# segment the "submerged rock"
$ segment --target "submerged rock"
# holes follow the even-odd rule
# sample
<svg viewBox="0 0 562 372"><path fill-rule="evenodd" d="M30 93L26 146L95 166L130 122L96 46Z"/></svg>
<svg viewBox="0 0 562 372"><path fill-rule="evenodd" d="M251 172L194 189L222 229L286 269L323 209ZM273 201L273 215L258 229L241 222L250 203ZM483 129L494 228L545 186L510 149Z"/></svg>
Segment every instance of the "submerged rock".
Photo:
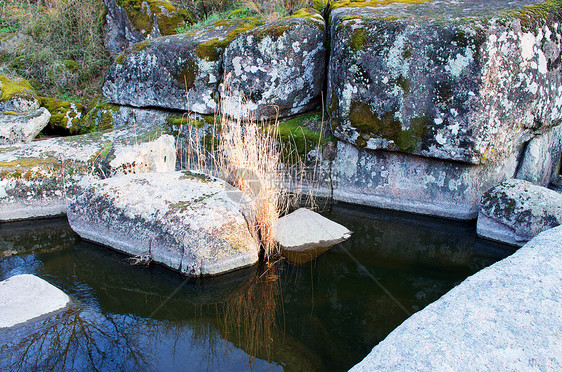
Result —
<svg viewBox="0 0 562 372"><path fill-rule="evenodd" d="M0 145L8 145L32 141L39 133L42 129L46 127L49 122L51 116L48 110L42 107L31 112L21 113L0 113Z"/></svg>
<svg viewBox="0 0 562 372"><path fill-rule="evenodd" d="M64 214L70 200L81 192L81 186L89 180L114 174L124 171L131 171L164 169L169 170L175 168L175 151L172 140L164 139L152 145L141 145L159 138L162 130L138 128L102 133L94 133L77 136L56 138L9 146L0 146L0 221L18 220L60 215ZM172 149L163 149L162 145L169 145ZM125 158L117 158L116 155L122 154Z"/></svg>
<svg viewBox="0 0 562 372"><path fill-rule="evenodd" d="M308 111L317 106L324 83L325 59L325 22L321 15L313 10L309 11L301 10L292 16L252 29L240 35L229 44L224 53L224 72L229 78L220 96L224 99L222 111L235 118L246 117L265 118L263 117L289 116Z"/></svg>
<svg viewBox="0 0 562 372"><path fill-rule="evenodd" d="M166 36L144 41L133 45L118 57L108 73L103 89L104 96L112 103L140 107L160 107L174 109L188 110L203 114L213 114L218 106L216 102L218 87L223 75L222 62L224 49L239 33L254 27L262 21L252 18L242 18L240 19L222 20L182 34Z"/></svg>
<svg viewBox="0 0 562 372"><path fill-rule="evenodd" d="M522 245L541 232L562 224L562 193L532 184L526 181L512 179L503 182L483 195L481 202L477 226L477 235L490 239L514 245Z"/></svg>
<svg viewBox="0 0 562 372"><path fill-rule="evenodd" d="M255 264L258 259L258 245L250 233L239 204L232 201L227 192L227 185L223 182L205 175L186 172L154 173L120 176L94 182L69 206L68 217L71 227L84 238L113 248L137 257L146 257L187 275L194 276L215 275Z"/></svg>
<svg viewBox="0 0 562 372"><path fill-rule="evenodd" d="M13 327L63 309L69 303L70 299L67 295L57 288L44 280L33 275L25 274L15 276L0 282L0 329Z"/></svg>
<svg viewBox="0 0 562 372"><path fill-rule="evenodd" d="M456 1L401 2L378 7L378 1L356 2L344 1L336 2L331 12L331 57L329 66L327 100L336 136L361 148L397 151L435 158L478 164L501 161L534 135L534 131L556 125L562 118L562 65L556 62L560 60L562 33L560 29L562 5L558 2L543 2L536 0L509 1L462 0Z"/></svg>
<svg viewBox="0 0 562 372"><path fill-rule="evenodd" d="M540 234L511 256L473 275L438 300L412 316L379 343L363 361L350 371L419 370L533 370L558 370L562 368L560 328L562 321L562 302L559 295L560 291L562 256L562 227L558 227Z"/></svg>

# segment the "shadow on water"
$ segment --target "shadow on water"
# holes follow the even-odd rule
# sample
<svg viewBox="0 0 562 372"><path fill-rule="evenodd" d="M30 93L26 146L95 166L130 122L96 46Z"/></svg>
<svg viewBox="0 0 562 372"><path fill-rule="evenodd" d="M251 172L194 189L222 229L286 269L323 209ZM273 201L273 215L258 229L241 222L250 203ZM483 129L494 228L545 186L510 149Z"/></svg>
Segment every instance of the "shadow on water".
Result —
<svg viewBox="0 0 562 372"><path fill-rule="evenodd" d="M1 225L0 230L0 280L22 273L33 273L59 287L73 298L73 304L64 311L37 323L0 333L0 369L19 370L39 369L158 370L270 370L300 371L346 370L359 361L390 332L410 315L437 299L469 275L512 253L511 248L477 239L474 224L449 221L390 212L335 205L327 216L354 231L352 238L306 263L294 265L282 260L270 265L263 264L212 278L189 279L157 265L146 268L130 266L124 255L80 240L70 229L64 219Z"/></svg>

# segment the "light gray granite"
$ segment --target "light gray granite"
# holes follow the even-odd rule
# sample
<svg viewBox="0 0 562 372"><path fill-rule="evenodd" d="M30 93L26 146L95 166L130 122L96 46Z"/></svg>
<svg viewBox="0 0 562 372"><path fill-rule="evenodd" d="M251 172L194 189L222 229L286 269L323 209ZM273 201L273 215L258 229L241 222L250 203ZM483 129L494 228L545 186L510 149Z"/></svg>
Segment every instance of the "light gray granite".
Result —
<svg viewBox="0 0 562 372"><path fill-rule="evenodd" d="M23 274L14 276L1 282L0 283L0 329L5 328L9 328L57 311L64 308L71 299L59 289L42 279L33 275L27 274Z"/></svg>
<svg viewBox="0 0 562 372"><path fill-rule="evenodd" d="M371 351L369 355L350 371L433 371L437 370L458 371L499 371L503 370L526 371L562 370L562 253L562 227L556 227L540 234L511 256L471 276L440 299L409 318Z"/></svg>

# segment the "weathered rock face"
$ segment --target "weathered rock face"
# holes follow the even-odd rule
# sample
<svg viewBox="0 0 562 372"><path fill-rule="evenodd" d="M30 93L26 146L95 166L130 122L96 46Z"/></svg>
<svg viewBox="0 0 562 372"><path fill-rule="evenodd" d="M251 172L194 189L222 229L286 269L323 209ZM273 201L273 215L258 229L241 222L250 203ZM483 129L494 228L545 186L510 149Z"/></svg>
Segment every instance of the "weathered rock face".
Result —
<svg viewBox="0 0 562 372"><path fill-rule="evenodd" d="M252 29L239 36L226 48L224 56L224 74L230 78L220 96L224 99L222 112L234 117L265 117L288 116L308 111L318 104L324 83L325 61L325 23L320 14L307 12L303 10L290 17Z"/></svg>
<svg viewBox="0 0 562 372"><path fill-rule="evenodd" d="M95 133L79 136L56 138L24 144L0 147L0 221L9 221L60 215L65 214L69 200L81 193L81 187L93 179L123 172L154 170L173 170L175 166L175 149L171 138L158 139L162 131L137 127L136 132L130 129L106 133ZM154 144L142 144L156 139Z"/></svg>
<svg viewBox="0 0 562 372"><path fill-rule="evenodd" d="M561 278L560 267L562 263L562 227L557 227L541 234L511 256L471 276L440 299L409 318L373 349L369 355L350 371L421 370L490 370L557 370L562 368L561 350L562 344L559 334L562 321L562 303L559 295Z"/></svg>
<svg viewBox="0 0 562 372"><path fill-rule="evenodd" d="M555 179L559 169L562 151L562 126L559 125L548 130L544 133L536 136L528 143L519 166L517 173L516 178L528 181L538 185L547 186Z"/></svg>
<svg viewBox="0 0 562 372"><path fill-rule="evenodd" d="M254 264L258 259L258 245L251 235L239 205L230 199L224 182L203 175L186 172L153 173L115 177L93 183L90 187L69 206L68 216L71 227L85 239L94 241L135 256L143 256L185 274L195 276L218 274Z"/></svg>
<svg viewBox="0 0 562 372"><path fill-rule="evenodd" d="M203 114L211 114L215 112L218 86L222 78L222 62L224 48L240 33L256 26L260 22L255 19L234 19L215 22L193 31L177 35L172 35L144 41L133 45L118 57L107 75L103 90L104 96L112 103L142 107L159 107L188 110Z"/></svg>
<svg viewBox="0 0 562 372"><path fill-rule="evenodd" d="M562 5L558 2L523 1L429 1L422 4L395 4L377 7L336 7L331 14L331 56L328 75L328 102L335 133L339 138L363 148L405 152L432 158L448 159L474 164L497 161L508 156L523 142L529 139L535 130L557 124L562 117L562 87L560 58L562 33L559 28Z"/></svg>
<svg viewBox="0 0 562 372"><path fill-rule="evenodd" d="M40 109L25 113L0 113L0 145L14 144L24 142L29 142L35 138L44 127L46 127L51 116L48 110L42 107Z"/></svg>
<svg viewBox="0 0 562 372"><path fill-rule="evenodd" d="M477 232L480 236L514 245L522 245L529 240L543 231L562 224L562 193L532 184L526 181L512 179L503 182L483 195L479 212L477 228Z"/></svg>
<svg viewBox="0 0 562 372"><path fill-rule="evenodd" d="M103 0L107 8L104 43L111 56L115 57L125 49L135 43L148 39L166 35L174 34L176 28L184 27L189 17L186 11L176 9L171 2L164 0L116 0Z"/></svg>
<svg viewBox="0 0 562 372"><path fill-rule="evenodd" d="M481 195L502 180L513 177L517 164L517 158L515 154L502 161L479 166L444 160L418 157L396 152L359 149L353 145L340 141L337 146L337 154L331 168L332 174L333 196L335 200L364 205L463 220L476 218L478 214L478 205Z"/></svg>
<svg viewBox="0 0 562 372"><path fill-rule="evenodd" d="M114 0L104 0L107 9L104 40L105 46L111 56L115 57L128 47L133 44L144 40L144 36L134 28L129 19L125 10L116 4Z"/></svg>

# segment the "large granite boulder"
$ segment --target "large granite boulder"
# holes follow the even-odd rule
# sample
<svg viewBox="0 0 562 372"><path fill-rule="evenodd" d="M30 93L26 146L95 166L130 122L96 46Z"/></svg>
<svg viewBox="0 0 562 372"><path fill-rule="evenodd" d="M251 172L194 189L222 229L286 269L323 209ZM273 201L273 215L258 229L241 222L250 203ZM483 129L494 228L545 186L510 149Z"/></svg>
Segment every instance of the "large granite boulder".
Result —
<svg viewBox="0 0 562 372"><path fill-rule="evenodd" d="M562 3L536 0L504 1L469 0L402 2L381 7L379 1L336 1L331 10L331 56L328 73L328 92L329 110L336 136L361 148L397 151L429 157L479 164L500 160L509 155L538 130L557 124L562 118L561 32L558 26L562 20Z"/></svg>
<svg viewBox="0 0 562 372"><path fill-rule="evenodd" d="M185 27L190 17L186 10L177 9L169 0L129 0L125 1L119 0L104 0L107 10L105 17L106 23L104 27L104 43L111 56L115 57L130 45L148 38L153 38L165 35L175 34L175 29Z"/></svg>
<svg viewBox="0 0 562 372"><path fill-rule="evenodd" d="M166 36L140 42L129 47L118 57L107 75L103 89L104 96L112 103L140 107L160 107L193 111L202 114L213 114L217 108L218 90L223 73L222 62L224 48L240 33L258 25L262 21L252 18L239 18L241 19L222 20L182 34Z"/></svg>
<svg viewBox="0 0 562 372"><path fill-rule="evenodd" d="M289 116L308 111L319 104L320 95L324 85L325 63L325 22L321 15L313 10L301 10L292 16L252 29L239 36L224 50L224 74L229 77L221 94L223 101L222 112L236 118L245 117L264 117Z"/></svg>
<svg viewBox="0 0 562 372"><path fill-rule="evenodd" d="M257 263L259 246L250 233L240 205L229 198L228 186L222 181L200 174L185 172L168 173L151 173L114 177L92 183L68 208L68 217L71 227L82 237L143 259L155 261L187 275L196 276L215 275Z"/></svg>
<svg viewBox="0 0 562 372"><path fill-rule="evenodd" d="M77 136L56 138L9 146L0 146L0 221L32 219L66 214L67 203L81 192L81 188L93 179L127 172L164 170L169 171L175 169L175 140L170 136L161 138L162 129L145 129L138 127L133 130L125 129L102 133L95 133ZM153 140L153 144L142 145Z"/></svg>
<svg viewBox="0 0 562 372"><path fill-rule="evenodd" d="M522 245L529 240L543 231L562 224L562 193L532 184L526 181L512 179L503 182L490 190L482 196L477 225L477 232L479 236L514 245Z"/></svg>
<svg viewBox="0 0 562 372"><path fill-rule="evenodd" d="M412 316L379 343L363 361L350 371L423 370L557 370L562 369L562 340L560 336L562 320L562 302L560 294L562 255L562 226L542 233L511 256L473 275L438 300Z"/></svg>

